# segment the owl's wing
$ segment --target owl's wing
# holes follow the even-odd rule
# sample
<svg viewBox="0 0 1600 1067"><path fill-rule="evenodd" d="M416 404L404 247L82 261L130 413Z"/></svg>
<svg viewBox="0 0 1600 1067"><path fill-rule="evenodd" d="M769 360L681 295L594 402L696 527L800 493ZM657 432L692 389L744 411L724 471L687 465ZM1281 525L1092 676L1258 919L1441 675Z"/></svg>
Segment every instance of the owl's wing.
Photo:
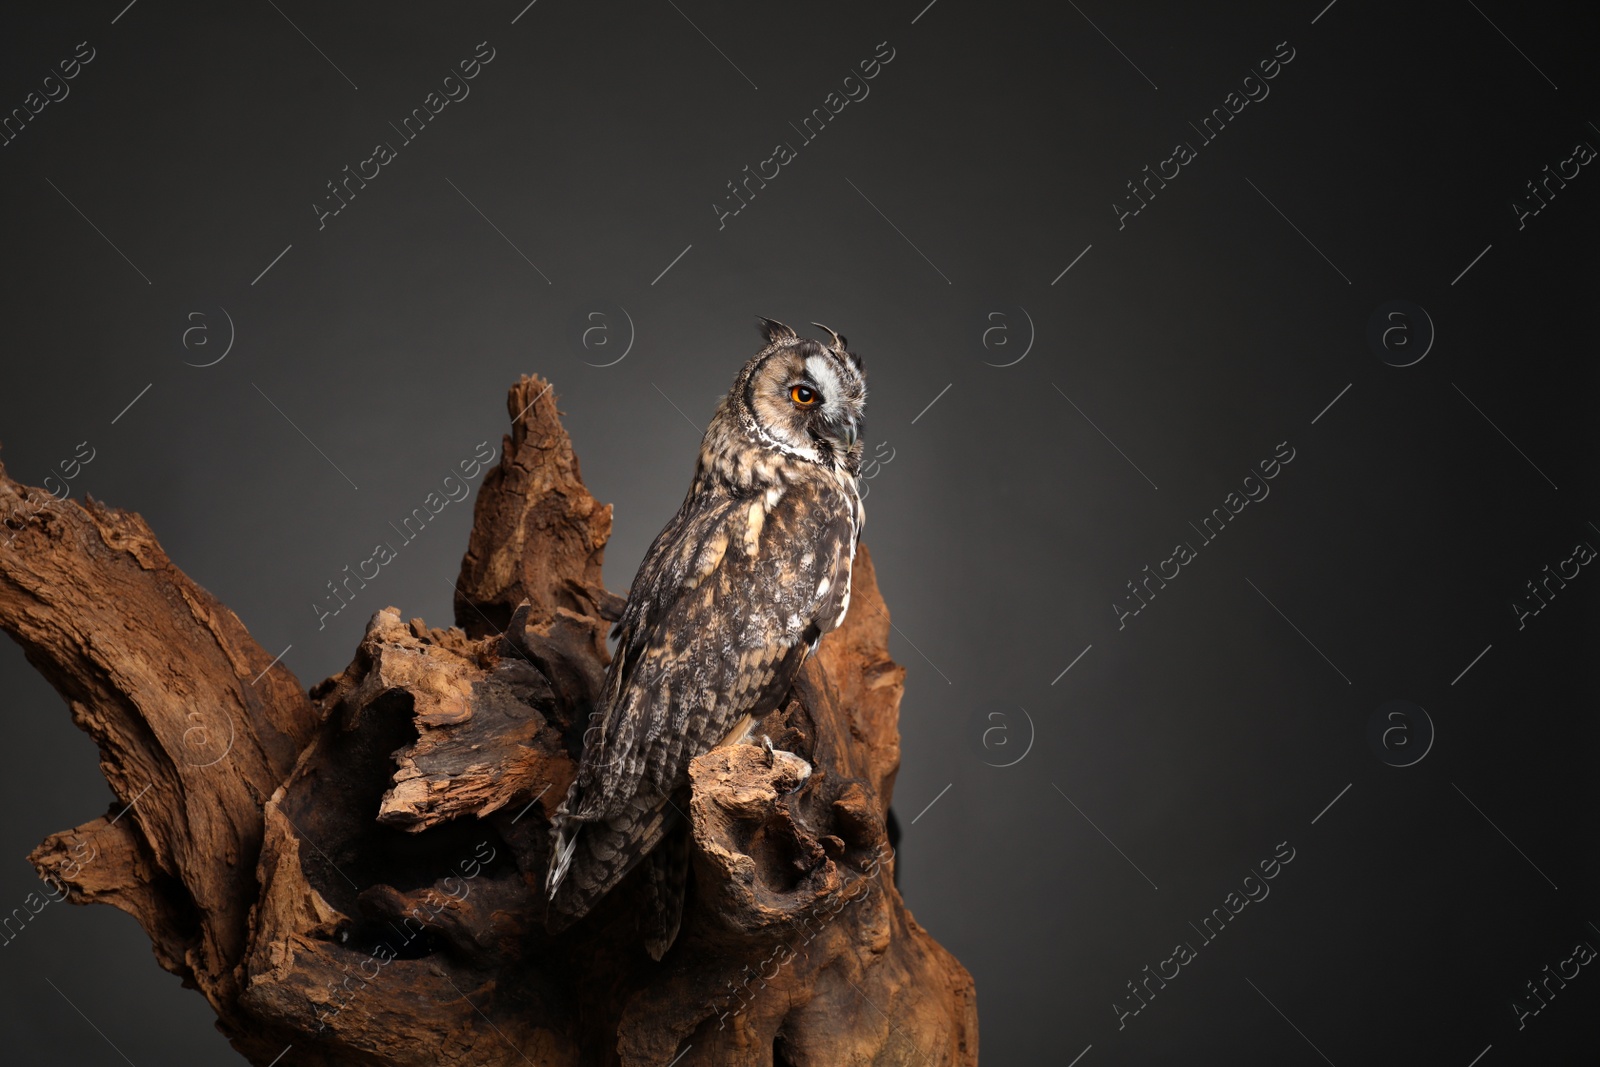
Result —
<svg viewBox="0 0 1600 1067"><path fill-rule="evenodd" d="M619 648L608 679L604 720L587 737L578 777L562 807L569 821L607 824L591 828L592 847L570 858L574 867L566 900L556 899L561 911L580 915L669 829L676 811L663 811L692 758L721 743L746 715L763 716L783 698L811 643L837 623L848 587L857 523L853 501L791 490L769 508L762 497L689 501L658 538L641 569L619 627ZM563 831L558 846L582 847Z"/></svg>
<svg viewBox="0 0 1600 1067"><path fill-rule="evenodd" d="M761 498L725 501L703 516L689 515L650 569L651 595L639 598L639 618L632 628L625 613L622 654L599 762L601 794L626 794L629 781L671 790L679 781L688 760L716 745L745 714L765 714L785 693L799 664L801 648L835 625L840 588L848 588L855 525L845 501L791 490L769 508ZM604 814L605 804L582 812Z"/></svg>

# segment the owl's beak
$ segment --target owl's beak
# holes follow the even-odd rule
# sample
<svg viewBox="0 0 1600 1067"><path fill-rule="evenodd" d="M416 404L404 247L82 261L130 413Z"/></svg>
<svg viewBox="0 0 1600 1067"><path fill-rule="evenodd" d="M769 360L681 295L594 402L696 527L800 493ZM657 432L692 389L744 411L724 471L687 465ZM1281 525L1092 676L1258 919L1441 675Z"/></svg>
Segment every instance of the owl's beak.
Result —
<svg viewBox="0 0 1600 1067"><path fill-rule="evenodd" d="M819 428L831 441L842 444L844 451L850 451L858 441L860 434L858 422L846 411L825 410L820 413Z"/></svg>

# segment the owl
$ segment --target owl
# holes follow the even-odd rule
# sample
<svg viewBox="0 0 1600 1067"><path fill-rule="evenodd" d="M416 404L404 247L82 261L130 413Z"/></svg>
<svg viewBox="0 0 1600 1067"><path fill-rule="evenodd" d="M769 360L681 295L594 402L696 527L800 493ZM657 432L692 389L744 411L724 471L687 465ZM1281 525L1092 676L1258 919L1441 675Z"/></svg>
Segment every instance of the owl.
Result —
<svg viewBox="0 0 1600 1067"><path fill-rule="evenodd" d="M749 743L754 724L784 701L795 675L824 633L839 627L849 608L853 559L864 519L858 484L865 388L862 360L828 327L829 344L802 338L781 322L758 320L767 345L744 365L704 433L691 486L681 506L649 548L613 633L618 643L599 704L586 733L577 776L552 821L547 926L557 932L583 916L640 861L646 862L652 914L645 917L645 947L658 961L676 938L688 870L687 769L691 759L723 744ZM768 756L796 762L802 778L811 768L763 738Z"/></svg>

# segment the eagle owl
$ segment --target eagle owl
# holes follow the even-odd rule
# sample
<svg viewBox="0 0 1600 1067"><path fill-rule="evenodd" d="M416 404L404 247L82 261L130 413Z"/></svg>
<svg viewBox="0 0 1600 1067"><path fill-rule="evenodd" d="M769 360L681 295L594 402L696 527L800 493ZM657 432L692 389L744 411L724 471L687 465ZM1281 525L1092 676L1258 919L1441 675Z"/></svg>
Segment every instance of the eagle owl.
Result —
<svg viewBox="0 0 1600 1067"><path fill-rule="evenodd" d="M778 706L821 635L841 625L849 605L852 565L864 516L857 480L861 456L860 431L866 392L861 359L828 327L829 344L802 338L782 323L759 319L767 345L744 365L704 434L691 486L680 508L649 548L613 633L618 642L598 708L586 733L577 776L552 821L552 855L546 882L549 928L559 931L583 916L640 861L646 862L653 914L645 916L647 950L659 960L677 935L687 869L687 767L691 759L719 745L745 742L755 722ZM801 762L766 743L770 756Z"/></svg>

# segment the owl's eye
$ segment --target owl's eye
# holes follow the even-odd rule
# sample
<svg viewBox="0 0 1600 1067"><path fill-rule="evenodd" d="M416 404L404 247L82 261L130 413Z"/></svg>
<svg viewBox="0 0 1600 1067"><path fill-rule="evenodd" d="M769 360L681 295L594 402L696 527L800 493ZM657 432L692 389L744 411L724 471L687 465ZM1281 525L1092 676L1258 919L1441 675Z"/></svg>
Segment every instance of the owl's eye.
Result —
<svg viewBox="0 0 1600 1067"><path fill-rule="evenodd" d="M791 399L798 407L807 408L815 405L819 399L817 392L808 385L793 385L789 393Z"/></svg>

